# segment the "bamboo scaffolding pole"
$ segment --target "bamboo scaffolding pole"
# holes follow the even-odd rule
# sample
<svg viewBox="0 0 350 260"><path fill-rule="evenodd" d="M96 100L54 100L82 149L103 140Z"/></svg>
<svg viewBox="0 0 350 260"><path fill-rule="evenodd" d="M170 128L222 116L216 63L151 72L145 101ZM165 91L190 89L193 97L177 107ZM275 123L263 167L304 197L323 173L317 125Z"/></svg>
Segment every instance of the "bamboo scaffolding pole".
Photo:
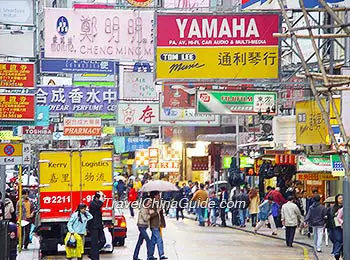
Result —
<svg viewBox="0 0 350 260"><path fill-rule="evenodd" d="M345 27L349 27L350 25L350 23L345 23L347 24L339 25L335 25L337 24L331 25L319 25L307 27L308 26L296 27L295 27L290 31L295 32L301 30L306 30L310 28L311 29L328 29L337 28L341 27L341 28Z"/></svg>
<svg viewBox="0 0 350 260"><path fill-rule="evenodd" d="M332 16L332 17L337 24L342 25L343 23L340 18L336 15L335 10L336 9L332 10L332 9L326 2L325 0L319 0L319 2L325 9L330 16ZM350 34L350 28L346 27L341 28L343 29L346 34Z"/></svg>
<svg viewBox="0 0 350 260"><path fill-rule="evenodd" d="M345 38L350 37L350 35L346 34L317 34L312 36L314 37L312 38L323 39L340 38ZM308 35L295 34L281 33L273 33L273 37L284 38L292 38L293 34L296 38L305 39L310 39L310 36Z"/></svg>

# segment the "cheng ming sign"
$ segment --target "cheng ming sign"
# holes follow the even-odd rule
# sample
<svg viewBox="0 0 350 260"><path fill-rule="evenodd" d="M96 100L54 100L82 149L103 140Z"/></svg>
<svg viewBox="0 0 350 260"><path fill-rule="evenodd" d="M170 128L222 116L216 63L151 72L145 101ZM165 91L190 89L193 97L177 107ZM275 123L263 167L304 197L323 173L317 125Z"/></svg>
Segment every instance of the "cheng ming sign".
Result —
<svg viewBox="0 0 350 260"><path fill-rule="evenodd" d="M0 63L0 87L13 88L23 88L21 87L30 88L34 88L35 86L35 74L34 63L9 63L4 62Z"/></svg>
<svg viewBox="0 0 350 260"><path fill-rule="evenodd" d="M64 118L64 135L67 136L101 136L102 131L101 124L101 118Z"/></svg>
<svg viewBox="0 0 350 260"><path fill-rule="evenodd" d="M35 115L35 99L34 95L6 94L0 94L0 120L29 120L34 121Z"/></svg>
<svg viewBox="0 0 350 260"><path fill-rule="evenodd" d="M197 15L189 14L157 14L157 39L156 58L157 66L156 79L199 79L203 78L212 79L277 79L279 74L279 56L278 39L272 36L280 30L280 16L276 13L254 13L211 15Z"/></svg>
<svg viewBox="0 0 350 260"><path fill-rule="evenodd" d="M136 60L146 60L153 61L153 20L154 18L153 11L115 10L87 9L72 9L46 8L45 13L45 58L83 59Z"/></svg>

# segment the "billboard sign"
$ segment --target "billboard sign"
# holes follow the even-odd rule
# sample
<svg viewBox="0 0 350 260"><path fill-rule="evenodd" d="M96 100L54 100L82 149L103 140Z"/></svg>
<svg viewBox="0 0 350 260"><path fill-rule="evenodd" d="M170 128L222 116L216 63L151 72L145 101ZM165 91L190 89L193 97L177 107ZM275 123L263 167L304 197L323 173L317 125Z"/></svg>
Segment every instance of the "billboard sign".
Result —
<svg viewBox="0 0 350 260"><path fill-rule="evenodd" d="M54 125L52 124L48 126L24 126L22 127L22 131L23 139L27 140L30 139L50 140L52 140L52 135L54 131Z"/></svg>
<svg viewBox="0 0 350 260"><path fill-rule="evenodd" d="M41 72L46 73L98 73L115 74L115 62L109 61L102 61L84 60L62 59L41 59Z"/></svg>
<svg viewBox="0 0 350 260"><path fill-rule="evenodd" d="M159 108L161 109L160 116L160 121L213 121L218 120L218 117L214 115L200 114L196 114L196 112L194 108L187 109L175 108Z"/></svg>
<svg viewBox="0 0 350 260"><path fill-rule="evenodd" d="M0 62L0 87L9 88L35 88L35 70L34 63L16 63Z"/></svg>
<svg viewBox="0 0 350 260"><path fill-rule="evenodd" d="M9 120L24 121L22 120L35 121L35 99L34 95L28 94L24 95L16 94L0 94L0 120Z"/></svg>
<svg viewBox="0 0 350 260"><path fill-rule="evenodd" d="M154 83L153 76L153 72L123 72L123 84L122 99L158 99L158 95L156 87Z"/></svg>
<svg viewBox="0 0 350 260"><path fill-rule="evenodd" d="M300 172L331 172L332 170L332 166L330 158L330 156L326 155L316 155L312 156L312 155L308 156L304 155L300 155L298 156L297 165L297 170Z"/></svg>
<svg viewBox="0 0 350 260"><path fill-rule="evenodd" d="M40 106L49 106L52 113L114 113L116 109L117 95L117 89L109 87L75 87L69 86L61 87L43 86L39 86L36 94L37 100L37 104Z"/></svg>
<svg viewBox="0 0 350 260"><path fill-rule="evenodd" d="M102 122L101 118L73 118L68 117L64 118L64 129L63 134L66 136L101 136L102 130Z"/></svg>
<svg viewBox="0 0 350 260"><path fill-rule="evenodd" d="M66 77L48 76L43 76L41 79L41 81L42 85L47 86L71 86L72 84L72 78L70 77Z"/></svg>
<svg viewBox="0 0 350 260"><path fill-rule="evenodd" d="M156 79L277 79L279 75L279 40L272 34L280 31L280 15L276 13L254 13L209 15L202 14L196 15L192 14L157 14L156 74Z"/></svg>
<svg viewBox="0 0 350 260"><path fill-rule="evenodd" d="M1 0L0 3L0 23L6 24L21 25L34 25L34 0Z"/></svg>
<svg viewBox="0 0 350 260"><path fill-rule="evenodd" d="M103 59L116 60L154 60L153 52L153 25L154 15L153 11L145 10L140 11L128 10L75 9L45 8L45 57L50 58L89 59L95 59L99 60Z"/></svg>
<svg viewBox="0 0 350 260"><path fill-rule="evenodd" d="M197 91L196 106L198 113L211 114L223 115L228 114L236 114L255 115L259 113L273 115L277 115L277 93L273 92L259 92L237 91Z"/></svg>
<svg viewBox="0 0 350 260"><path fill-rule="evenodd" d="M139 149L146 149L151 146L151 140L147 138L139 137L125 137L125 151L132 152L130 151L135 151Z"/></svg>
<svg viewBox="0 0 350 260"><path fill-rule="evenodd" d="M35 40L35 31L21 31L21 33L16 33L12 30L0 30L0 54L5 54L5 56L13 57L26 58L34 58L35 56L34 46ZM11 46L11 48L8 47Z"/></svg>

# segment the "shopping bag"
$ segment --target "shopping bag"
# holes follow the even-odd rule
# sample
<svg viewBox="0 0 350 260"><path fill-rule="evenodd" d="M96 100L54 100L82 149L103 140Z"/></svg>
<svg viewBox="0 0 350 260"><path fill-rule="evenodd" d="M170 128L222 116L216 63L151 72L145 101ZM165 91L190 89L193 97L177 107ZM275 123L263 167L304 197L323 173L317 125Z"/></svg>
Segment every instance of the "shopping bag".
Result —
<svg viewBox="0 0 350 260"><path fill-rule="evenodd" d="M106 242L104 246L104 251L111 251L113 249L112 240L113 240L112 235L108 228L109 227L105 227L103 231L104 231L104 235L105 235Z"/></svg>
<svg viewBox="0 0 350 260"><path fill-rule="evenodd" d="M169 211L169 217L171 218L175 218L176 216L176 209L174 208L170 208Z"/></svg>
<svg viewBox="0 0 350 260"><path fill-rule="evenodd" d="M204 221L207 221L208 219L208 210L206 207L204 210Z"/></svg>

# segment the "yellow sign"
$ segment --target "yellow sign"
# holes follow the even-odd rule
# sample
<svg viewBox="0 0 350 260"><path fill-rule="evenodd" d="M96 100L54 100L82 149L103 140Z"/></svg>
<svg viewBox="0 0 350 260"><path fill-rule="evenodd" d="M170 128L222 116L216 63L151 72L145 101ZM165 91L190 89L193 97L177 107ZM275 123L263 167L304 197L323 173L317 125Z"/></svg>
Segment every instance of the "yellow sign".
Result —
<svg viewBox="0 0 350 260"><path fill-rule="evenodd" d="M116 128L114 127L109 127L105 126L104 128L103 126L102 132L103 134L107 134L114 135L116 132Z"/></svg>
<svg viewBox="0 0 350 260"><path fill-rule="evenodd" d="M304 181L328 181L339 180L339 177L336 177L331 174L319 173L308 173L302 174L298 173L296 176L297 180Z"/></svg>
<svg viewBox="0 0 350 260"><path fill-rule="evenodd" d="M22 156L23 153L22 144L16 144L2 143L4 144L0 144L0 157L13 157Z"/></svg>
<svg viewBox="0 0 350 260"><path fill-rule="evenodd" d="M57 152L51 151L53 152L41 152L39 158L40 185L45 185L41 191L48 192L58 192L56 191L66 192L71 190L71 167L72 163L71 159L70 152Z"/></svg>
<svg viewBox="0 0 350 260"><path fill-rule="evenodd" d="M105 184L113 182L112 178L113 178L112 174L113 168L112 169L113 156L112 151L84 151L80 153L82 153L80 167L78 163L74 165L81 169L82 187L82 191L101 190L111 190L111 186L103 185Z"/></svg>
<svg viewBox="0 0 350 260"><path fill-rule="evenodd" d="M13 131L0 131L0 140L15 141L23 140L22 139L22 137L16 136L13 135Z"/></svg>
<svg viewBox="0 0 350 260"><path fill-rule="evenodd" d="M327 126L323 119L321 111L316 102L315 100L310 101L296 102L296 144L306 145L325 144L329 145L330 143ZM339 113L340 111L340 99L335 100L335 101ZM334 114L332 107L330 107L331 122L333 120ZM326 107L326 101L322 100L323 107Z"/></svg>
<svg viewBox="0 0 350 260"><path fill-rule="evenodd" d="M277 46L262 47L258 46L253 48L251 47L204 47L182 48L180 49L172 47L157 47L157 79L210 79L226 78L239 79L265 79L278 78L279 59L278 56L279 51ZM169 57L180 53L189 53L194 54L194 60L188 61L171 61L162 59L162 57Z"/></svg>
<svg viewBox="0 0 350 260"><path fill-rule="evenodd" d="M48 192L67 191L92 191L90 190L98 191L111 190L113 187L104 184L112 183L112 151L91 151L59 152L52 151L48 152L40 152L40 184L47 184L47 187L43 187L42 191Z"/></svg>

